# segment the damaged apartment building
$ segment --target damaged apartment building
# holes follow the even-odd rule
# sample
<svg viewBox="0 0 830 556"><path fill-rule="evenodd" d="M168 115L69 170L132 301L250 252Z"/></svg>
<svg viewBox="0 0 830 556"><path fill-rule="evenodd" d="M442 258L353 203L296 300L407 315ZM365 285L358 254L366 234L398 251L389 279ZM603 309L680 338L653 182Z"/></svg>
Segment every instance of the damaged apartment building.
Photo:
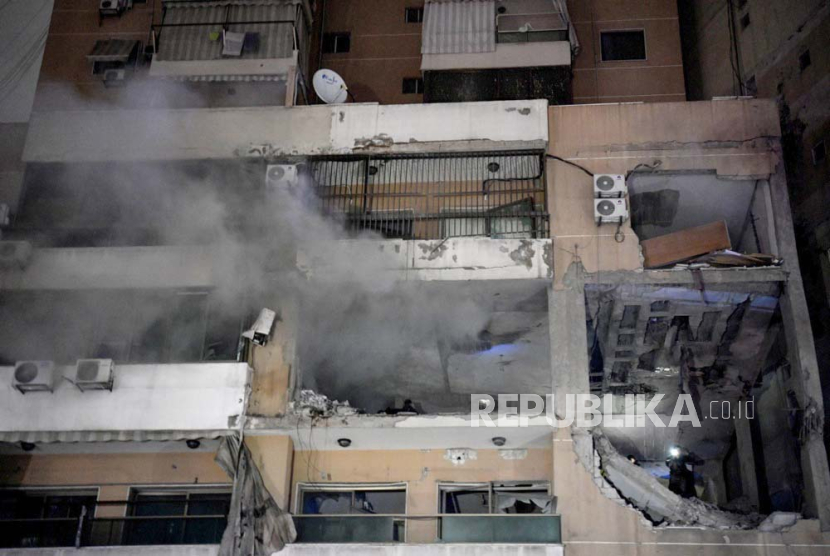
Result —
<svg viewBox="0 0 830 556"><path fill-rule="evenodd" d="M767 100L735 99L685 103L676 5L672 1L514 2L228 0L148 3L82 1L78 6L56 1L32 116L20 154L25 168L10 200L0 256L0 554L216 554L577 555L824 554L830 545L830 477L822 431L824 406L794 238L776 107ZM552 426L542 417L525 426L473 427L473 410L484 396L532 394L554 398L591 393L601 396L643 395L667 421L680 395L689 395L702 426ZM311 73L330 66L355 85L349 102L325 105L313 98ZM694 460L691 494L671 488L671 456L681 450ZM443 97L452 82L465 83L460 98ZM388 40L399 43L402 56L372 55L389 49ZM474 33L468 22L481 15L484 27ZM369 18L388 32L369 32Z"/></svg>

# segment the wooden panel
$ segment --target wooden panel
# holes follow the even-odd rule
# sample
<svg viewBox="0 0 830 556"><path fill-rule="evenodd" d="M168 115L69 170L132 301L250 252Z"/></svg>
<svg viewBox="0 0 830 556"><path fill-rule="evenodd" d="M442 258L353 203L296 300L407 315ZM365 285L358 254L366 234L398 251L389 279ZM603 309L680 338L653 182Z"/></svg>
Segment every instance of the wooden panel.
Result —
<svg viewBox="0 0 830 556"><path fill-rule="evenodd" d="M706 254L721 249L732 249L727 227L724 221L709 224L642 241L641 242L646 268L656 268L665 266L685 260L695 256Z"/></svg>

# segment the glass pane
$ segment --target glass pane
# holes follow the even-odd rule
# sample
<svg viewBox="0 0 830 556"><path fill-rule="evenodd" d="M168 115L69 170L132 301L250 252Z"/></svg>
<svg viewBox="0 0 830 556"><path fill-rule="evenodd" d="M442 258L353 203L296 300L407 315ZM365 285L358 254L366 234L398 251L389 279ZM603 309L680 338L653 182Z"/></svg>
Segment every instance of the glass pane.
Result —
<svg viewBox="0 0 830 556"><path fill-rule="evenodd" d="M326 492L312 491L303 493L303 514L346 514L350 513L352 502L352 492Z"/></svg>
<svg viewBox="0 0 830 556"><path fill-rule="evenodd" d="M404 514L406 507L406 496L405 491L355 491L356 507L358 511L362 510L370 513L383 514Z"/></svg>
<svg viewBox="0 0 830 556"><path fill-rule="evenodd" d="M489 514L489 493L486 491L457 491L444 493L444 513L477 514Z"/></svg>
<svg viewBox="0 0 830 556"><path fill-rule="evenodd" d="M180 519L153 519L149 520L130 520L125 528L125 545L132 545L180 544L183 542L184 522ZM140 494L135 496L132 511L132 516L184 516L186 503L186 495L144 495Z"/></svg>
<svg viewBox="0 0 830 556"><path fill-rule="evenodd" d="M220 542L227 522L227 516L229 512L231 493L201 493L199 494L191 494L188 505L188 516L204 516L213 515L226 516L219 518L209 518L190 520L186 522L184 543L189 544L215 544Z"/></svg>

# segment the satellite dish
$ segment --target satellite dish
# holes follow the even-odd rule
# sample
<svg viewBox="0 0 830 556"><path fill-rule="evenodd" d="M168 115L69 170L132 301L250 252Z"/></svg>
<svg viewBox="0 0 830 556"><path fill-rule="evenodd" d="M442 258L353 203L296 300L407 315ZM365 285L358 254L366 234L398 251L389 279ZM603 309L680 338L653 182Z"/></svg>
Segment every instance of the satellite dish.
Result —
<svg viewBox="0 0 830 556"><path fill-rule="evenodd" d="M348 91L344 81L341 76L332 70L326 69L321 69L316 71L312 78L312 84L317 96L327 104L338 104L346 102Z"/></svg>

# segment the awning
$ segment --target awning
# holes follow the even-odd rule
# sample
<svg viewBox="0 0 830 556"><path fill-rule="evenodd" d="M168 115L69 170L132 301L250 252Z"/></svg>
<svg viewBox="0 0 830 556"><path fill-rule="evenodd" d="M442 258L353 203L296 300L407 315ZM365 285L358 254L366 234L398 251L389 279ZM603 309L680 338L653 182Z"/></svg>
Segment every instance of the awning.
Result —
<svg viewBox="0 0 830 556"><path fill-rule="evenodd" d="M244 49L240 59L270 59L291 57L294 49L294 25L300 0L279 0L267 2L260 0L239 0L231 1L176 3L165 4L165 13L158 37L158 51L154 57L160 61L222 60L222 47L221 32L226 22L267 22L231 24L226 26L229 32L257 34L256 47ZM168 26L182 24L186 26Z"/></svg>
<svg viewBox="0 0 830 556"><path fill-rule="evenodd" d="M460 0L438 1L427 1L425 8L421 53L426 54L476 53L496 51L495 0Z"/></svg>
<svg viewBox="0 0 830 556"><path fill-rule="evenodd" d="M0 442L13 443L23 442L34 443L44 443L63 442L67 443L84 442L109 442L118 441L131 442L154 441L179 441L193 439L212 439L219 438L235 433L231 430L171 430L167 431L159 430L133 430L131 431L0 431Z"/></svg>
<svg viewBox="0 0 830 556"><path fill-rule="evenodd" d="M128 60L139 43L139 41L131 40L112 39L108 40L97 40L91 52L87 55L87 59L92 62L127 62Z"/></svg>
<svg viewBox="0 0 830 556"><path fill-rule="evenodd" d="M568 26L568 36L572 51L575 56L580 52L580 44L575 30L570 19L566 0L552 0L553 4L560 13L564 21Z"/></svg>

